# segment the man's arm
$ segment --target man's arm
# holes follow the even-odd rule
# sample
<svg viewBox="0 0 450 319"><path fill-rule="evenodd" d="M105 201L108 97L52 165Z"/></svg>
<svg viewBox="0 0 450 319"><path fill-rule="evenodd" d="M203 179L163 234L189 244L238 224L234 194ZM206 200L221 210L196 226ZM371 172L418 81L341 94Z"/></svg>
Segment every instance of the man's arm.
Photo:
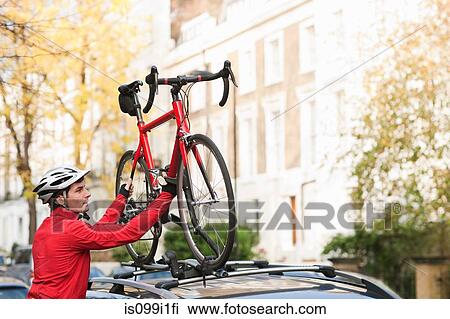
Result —
<svg viewBox="0 0 450 319"><path fill-rule="evenodd" d="M105 224L93 227L81 221L75 221L67 225L67 231L73 238L73 246L78 249L84 250L88 250L92 249L97 250L115 247L134 242L141 238L158 220L164 214L168 212L171 202L174 197L172 193L163 191L146 209L128 223L124 225L112 224Z"/></svg>
<svg viewBox="0 0 450 319"><path fill-rule="evenodd" d="M102 217L96 224L109 223L117 223L119 218L123 211L125 207L128 197L132 195L133 191L133 187L131 179L125 184L121 185L119 192L116 198L113 202L108 208L105 213Z"/></svg>
<svg viewBox="0 0 450 319"><path fill-rule="evenodd" d="M112 203L107 209L105 213L102 217L97 223L97 224L108 223L117 223L117 222L125 207L126 201L127 203L127 198L123 195L122 194L118 194L116 198Z"/></svg>

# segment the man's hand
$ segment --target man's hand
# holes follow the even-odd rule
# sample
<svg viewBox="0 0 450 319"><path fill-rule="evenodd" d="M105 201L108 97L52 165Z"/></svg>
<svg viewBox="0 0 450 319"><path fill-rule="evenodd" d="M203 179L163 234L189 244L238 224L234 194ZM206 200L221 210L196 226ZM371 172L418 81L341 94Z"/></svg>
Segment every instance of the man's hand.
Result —
<svg viewBox="0 0 450 319"><path fill-rule="evenodd" d="M119 191L119 194L121 194L127 198L129 198L133 193L134 187L132 184L132 180L130 179L129 178L126 184L122 184Z"/></svg>
<svg viewBox="0 0 450 319"><path fill-rule="evenodd" d="M125 189L128 190L129 194L128 197L131 197L133 193L134 189L134 187L132 183L132 179L128 179L128 180L125 186Z"/></svg>

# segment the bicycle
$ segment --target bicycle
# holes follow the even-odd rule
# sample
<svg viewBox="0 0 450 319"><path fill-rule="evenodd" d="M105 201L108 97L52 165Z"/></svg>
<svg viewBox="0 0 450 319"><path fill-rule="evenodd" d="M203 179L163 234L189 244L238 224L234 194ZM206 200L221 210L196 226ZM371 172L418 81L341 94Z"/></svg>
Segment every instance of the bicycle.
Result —
<svg viewBox="0 0 450 319"><path fill-rule="evenodd" d="M168 181L177 184L177 199L179 216L171 214L169 220L182 227L188 245L194 256L202 265L215 269L222 267L229 257L234 243L236 223L234 196L230 176L224 160L217 146L206 135L190 133L189 114L189 92L194 83L222 78L224 85L223 95L219 105L224 106L229 96L229 77L237 88L237 85L231 67L231 63L227 60L220 72L196 71L194 75L183 75L172 78L159 78L157 67L153 66L144 81L149 85L149 96L146 105L142 111L137 94L144 82L138 80L119 87L119 104L122 112L136 117L139 134L139 143L137 149L126 151L119 161L116 178L116 195L122 183L129 178L133 179L134 188L133 197L128 200L126 208L120 222L126 223L148 206L149 203L157 197L161 189L160 183ZM172 119L176 120L176 135L169 166L165 168L155 168L147 135L147 133ZM158 221L138 242L126 245L129 254L136 264L146 264L153 263L159 239L162 233L162 221ZM172 110L146 124L143 119L143 113L149 113L160 85L171 85ZM190 85L186 91L182 90L186 84ZM184 92L185 102L181 93Z"/></svg>

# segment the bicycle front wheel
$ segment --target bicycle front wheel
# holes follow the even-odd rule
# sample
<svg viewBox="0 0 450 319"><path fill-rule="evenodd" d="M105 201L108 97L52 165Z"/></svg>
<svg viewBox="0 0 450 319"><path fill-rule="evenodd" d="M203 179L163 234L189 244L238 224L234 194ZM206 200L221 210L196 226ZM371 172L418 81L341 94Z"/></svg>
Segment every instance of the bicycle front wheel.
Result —
<svg viewBox="0 0 450 319"><path fill-rule="evenodd" d="M132 197L128 199L126 207L119 222L124 223L128 222L146 208L152 200L151 196L150 173L146 163L143 158L139 158L136 167L133 178L134 191ZM154 261L154 259L162 229L161 223L157 222L148 232L137 241L133 243L125 245L130 256L137 264L148 264ZM130 150L123 155L119 162L116 178L116 196L118 193L121 185L125 183L131 177L132 165L134 157L134 152Z"/></svg>
<svg viewBox="0 0 450 319"><path fill-rule="evenodd" d="M197 134L190 137L186 148L187 154L187 164L185 168L181 160L177 172L177 195L181 222L188 245L195 257L200 263L213 269L217 269L223 266L230 256L234 242L236 229L236 219L234 197L230 176L224 160L216 145L205 135Z"/></svg>

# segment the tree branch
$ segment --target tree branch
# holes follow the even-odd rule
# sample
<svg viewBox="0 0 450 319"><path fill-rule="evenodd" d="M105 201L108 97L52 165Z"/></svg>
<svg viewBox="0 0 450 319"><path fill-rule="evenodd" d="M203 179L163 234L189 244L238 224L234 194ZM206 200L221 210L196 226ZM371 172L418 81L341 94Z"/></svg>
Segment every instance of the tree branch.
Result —
<svg viewBox="0 0 450 319"><path fill-rule="evenodd" d="M51 83L47 83L50 88L52 89L54 96L60 104L60 105L64 111L70 115L73 119L75 121L77 121L77 118L75 114L67 107L62 99L54 87Z"/></svg>

